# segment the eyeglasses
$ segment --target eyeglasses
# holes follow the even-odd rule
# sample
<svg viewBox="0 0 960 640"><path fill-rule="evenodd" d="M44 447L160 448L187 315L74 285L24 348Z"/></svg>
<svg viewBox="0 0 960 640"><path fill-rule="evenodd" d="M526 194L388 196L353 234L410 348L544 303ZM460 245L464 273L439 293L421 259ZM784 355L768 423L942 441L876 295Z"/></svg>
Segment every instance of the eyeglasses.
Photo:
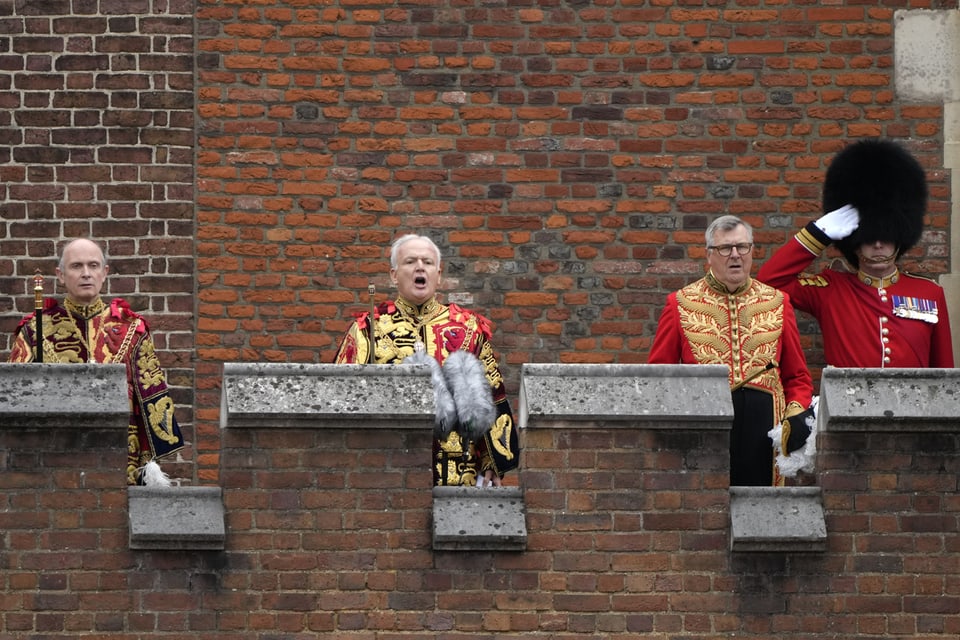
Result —
<svg viewBox="0 0 960 640"><path fill-rule="evenodd" d="M711 250L715 250L720 256L725 257L731 256L734 249L741 257L752 252L753 244L751 243L740 243L742 244L730 245L707 246L707 248Z"/></svg>

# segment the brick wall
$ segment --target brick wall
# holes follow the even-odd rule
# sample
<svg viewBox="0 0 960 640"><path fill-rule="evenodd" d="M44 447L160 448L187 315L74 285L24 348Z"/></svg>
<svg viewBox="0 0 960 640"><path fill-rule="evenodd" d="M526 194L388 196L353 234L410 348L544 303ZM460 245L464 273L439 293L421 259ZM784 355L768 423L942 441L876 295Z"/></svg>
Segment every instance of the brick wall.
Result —
<svg viewBox="0 0 960 640"><path fill-rule="evenodd" d="M0 83L8 108L0 115L2 190L0 240L0 354L19 318L31 305L27 279L38 266L51 274L55 248L67 237L90 234L106 240L114 269L109 293L123 295L150 318L192 447L184 470L196 483L216 482L219 471L219 376L222 361L328 362L352 314L365 307L368 281L389 296L385 249L393 237L408 230L429 233L445 250L445 295L492 317L509 393L514 395L522 362L643 362L664 295L702 274L702 230L719 213L741 214L756 227L758 263L819 211L820 182L828 159L849 140L878 135L904 141L927 168L931 186L929 228L922 243L906 260L907 267L932 276L948 271L949 177L942 160L942 106L900 102L892 85L895 9L956 9L958 1L764 6L602 3L412 5L148 0L0 2ZM823 361L814 323L803 318L805 347L815 368Z"/></svg>
<svg viewBox="0 0 960 640"><path fill-rule="evenodd" d="M931 230L909 262L928 274L947 271L948 177L942 167L941 106L898 103L892 84L894 7L888 5L739 7L604 3L315 6L271 2L254 4L198 3L198 229L197 416L201 479L215 479L216 437L203 440L218 418L216 376L220 360L329 362L351 314L366 307L366 285L373 280L381 298L390 295L385 250L393 237L408 230L430 234L446 253L444 289L449 298L485 312L494 320L509 393L515 393L522 362L644 362L664 295L702 274L704 228L716 214L741 214L757 227L757 262L818 213L822 174L829 158L851 138L887 136L905 140L929 170L932 185ZM805 321L805 344L815 365L822 361L813 322Z"/></svg>
<svg viewBox="0 0 960 640"><path fill-rule="evenodd" d="M529 540L525 552L432 552L430 537L429 433L411 429L318 427L225 429L221 477L228 532L224 551L132 551L127 547L126 494L122 476L123 452L109 433L74 429L0 430L0 558L0 636L9 640L78 637L253 640L312 638L319 634L337 638L632 638L867 640L881 637L944 640L960 635L960 509L956 433L821 433L819 470L829 537L822 553L731 553L725 428L591 428L569 425L526 430L523 478Z"/></svg>
<svg viewBox="0 0 960 640"><path fill-rule="evenodd" d="M0 355L6 359L12 333L21 317L34 309L32 277L38 268L46 277L45 295L63 295L54 275L58 253L67 238L94 237L105 245L111 272L103 293L108 298L122 296L147 317L178 404L178 419L188 427L192 424L195 296L194 144L193 1L108 0L84 2L61 0L2 1L0 7L0 182ZM189 451L178 473L193 475Z"/></svg>

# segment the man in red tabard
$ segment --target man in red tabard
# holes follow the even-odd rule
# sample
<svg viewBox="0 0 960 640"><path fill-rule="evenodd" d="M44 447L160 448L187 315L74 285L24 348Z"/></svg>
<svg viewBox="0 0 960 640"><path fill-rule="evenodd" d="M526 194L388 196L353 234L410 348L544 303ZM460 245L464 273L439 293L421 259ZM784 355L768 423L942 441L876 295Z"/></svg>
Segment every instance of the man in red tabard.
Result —
<svg viewBox="0 0 960 640"><path fill-rule="evenodd" d="M434 441L433 475L435 485L491 486L500 485L503 475L519 465L518 437L499 368L490 342L491 332L489 321L481 315L454 304L443 305L435 298L441 272L440 248L427 236L408 234L397 239L392 246L390 275L398 293L397 299L378 304L374 324L374 354L370 354L370 316L365 313L358 316L341 340L334 362L345 364L398 364L409 358L428 357L444 367L451 361L458 361L457 352L467 352L476 366L476 395L490 405L490 424L472 426L483 436L469 437L469 425L453 424L452 429L438 433Z"/></svg>
<svg viewBox="0 0 960 640"><path fill-rule="evenodd" d="M662 364L723 364L728 367L734 412L734 421L730 438L730 486L780 486L784 482L774 463L774 450L768 432L785 420L803 414L811 404L812 382L800 344L795 315L787 295L750 277L753 244L752 229L737 217L728 215L716 219L706 230L708 272L705 277L669 295L659 320L648 362Z"/></svg>
<svg viewBox="0 0 960 640"><path fill-rule="evenodd" d="M149 462L172 454L183 447L183 438L174 415L174 408L149 330L144 319L133 311L123 299L115 298L107 305L99 295L109 270L102 248L90 239L76 239L65 245L56 274L67 293L61 305L53 298L44 299L43 316L43 363L122 363L126 365L128 392L131 410L128 431L127 484L143 483L143 470ZM18 326L9 361L25 363L36 361L37 336L34 314L29 314Z"/></svg>
<svg viewBox="0 0 960 640"><path fill-rule="evenodd" d="M824 181L823 206L827 214L805 226L791 241L777 251L761 268L756 278L788 293L795 307L816 317L821 328L826 364L838 367L875 368L953 368L954 358L944 290L931 280L901 272L896 260L920 240L927 197L925 174L918 162L900 146L888 141L864 140L845 147L832 161ZM802 273L831 243L835 243L853 270L825 269L815 276Z"/></svg>

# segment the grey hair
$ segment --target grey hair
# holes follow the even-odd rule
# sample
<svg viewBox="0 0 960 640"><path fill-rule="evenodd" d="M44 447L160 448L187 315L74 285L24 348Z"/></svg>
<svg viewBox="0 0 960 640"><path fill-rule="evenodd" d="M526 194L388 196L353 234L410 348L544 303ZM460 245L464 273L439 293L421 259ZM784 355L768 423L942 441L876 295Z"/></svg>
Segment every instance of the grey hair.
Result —
<svg viewBox="0 0 960 640"><path fill-rule="evenodd" d="M391 248L390 261L391 268L395 269L398 265L398 255L401 246L412 240L424 240L436 255L437 266L439 267L441 262L441 253L439 248L430 237L414 234L405 234L394 241Z"/></svg>
<svg viewBox="0 0 960 640"><path fill-rule="evenodd" d="M753 243L753 232L752 228L748 223L733 215L724 215L714 220L706 229L705 236L706 246L711 248L714 235L718 232L726 232L731 231L741 226L747 230L748 236L748 242Z"/></svg>
<svg viewBox="0 0 960 640"><path fill-rule="evenodd" d="M65 266L64 257L68 248L78 240L87 240L93 243L100 250L101 256L101 266L107 266L107 256L102 244L88 238L75 238L64 245L61 250L58 265L61 272L65 271Z"/></svg>

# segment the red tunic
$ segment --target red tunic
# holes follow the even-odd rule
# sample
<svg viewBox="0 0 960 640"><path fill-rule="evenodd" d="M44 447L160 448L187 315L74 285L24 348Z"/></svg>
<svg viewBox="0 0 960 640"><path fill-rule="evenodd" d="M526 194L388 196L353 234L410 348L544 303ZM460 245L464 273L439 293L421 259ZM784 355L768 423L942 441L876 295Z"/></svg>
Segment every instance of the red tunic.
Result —
<svg viewBox="0 0 960 640"><path fill-rule="evenodd" d="M788 293L796 308L811 314L817 319L822 333L825 359L828 365L839 367L953 368L954 360L947 308L943 289L931 280L901 273L879 282L863 275L827 269L815 276L800 275L820 254L830 241L811 223L790 242L776 252L760 269L757 278Z"/></svg>
<svg viewBox="0 0 960 640"><path fill-rule="evenodd" d="M746 387L773 393L776 425L781 422L786 404L796 402L804 409L811 404L813 385L801 346L795 316L789 298L773 288L753 280L736 292L729 293L711 285L709 276L669 295L660 318L648 362L663 364L727 364L731 389L775 360L778 365L746 383Z"/></svg>
<svg viewBox="0 0 960 640"><path fill-rule="evenodd" d="M750 280L732 294L710 275L669 295L661 316L648 361L657 364L723 364L727 366L730 386L734 393L734 421L730 437L731 483L782 486L783 480L775 466L768 431L783 422L784 418L806 409L811 403L813 386L800 343L794 312L788 297L781 292L755 280Z"/></svg>

